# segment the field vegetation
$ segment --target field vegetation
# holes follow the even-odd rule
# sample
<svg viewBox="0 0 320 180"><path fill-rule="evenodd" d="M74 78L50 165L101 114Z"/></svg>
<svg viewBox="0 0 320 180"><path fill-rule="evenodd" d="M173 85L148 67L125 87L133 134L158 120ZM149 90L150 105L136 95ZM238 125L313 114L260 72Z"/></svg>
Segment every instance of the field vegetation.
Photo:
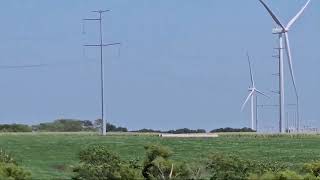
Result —
<svg viewBox="0 0 320 180"><path fill-rule="evenodd" d="M4 133L0 134L0 147L11 154L19 165L27 171L31 173L33 178L40 179L51 179L55 178L66 179L76 176L74 170L81 163L80 152L88 148L98 145L105 147L112 153L117 154L122 161L128 162L133 162L138 166L143 166L146 158L147 147L151 145L157 145L166 147L172 152L167 160L190 165L193 172L199 171L198 167L203 170L211 154L221 154L227 157L235 157L245 161L256 162L263 162L263 164L276 164L280 167L286 167L287 170L296 171L300 171L305 164L313 162L316 164L320 159L320 135L261 135L253 133L220 133L218 138L161 138L152 133L147 135L136 133L111 133L107 136L103 137L93 132L65 133L46 133ZM309 172L316 171L309 168ZM211 172L207 171L204 174Z"/></svg>

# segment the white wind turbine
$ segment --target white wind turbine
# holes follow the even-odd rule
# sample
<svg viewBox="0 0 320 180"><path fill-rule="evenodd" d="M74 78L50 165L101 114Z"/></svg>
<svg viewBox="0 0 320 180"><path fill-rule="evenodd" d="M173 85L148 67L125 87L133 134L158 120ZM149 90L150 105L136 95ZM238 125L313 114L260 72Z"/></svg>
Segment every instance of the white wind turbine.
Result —
<svg viewBox="0 0 320 180"><path fill-rule="evenodd" d="M269 98L269 97L260 91L255 87L255 83L252 71L252 69L249 55L247 52L247 57L249 66L250 76L251 81L251 85L248 90L249 90L249 94L241 108L242 112L249 100L251 100L251 129L253 130L257 130L257 127L255 127L254 122L256 122L256 119L255 112L257 112L255 108L258 106L254 107L255 99L257 98L257 94L260 94Z"/></svg>
<svg viewBox="0 0 320 180"><path fill-rule="evenodd" d="M303 13L309 4L311 0L308 0L307 2L297 14L289 22L285 27L277 17L266 4L263 0L259 0L268 12L279 27L273 29L273 34L278 34L279 36L279 72L279 79L280 89L279 87L280 93L280 100L279 98L280 104L280 110L279 129L280 133L284 132L284 129L283 122L285 119L285 102L284 80L284 71L283 50L283 36L285 39L285 46L289 67L291 76L296 96L297 102L297 112L299 117L299 100L298 95L293 68L292 58L290 46L288 33L291 27ZM298 128L299 130L299 126L298 124Z"/></svg>

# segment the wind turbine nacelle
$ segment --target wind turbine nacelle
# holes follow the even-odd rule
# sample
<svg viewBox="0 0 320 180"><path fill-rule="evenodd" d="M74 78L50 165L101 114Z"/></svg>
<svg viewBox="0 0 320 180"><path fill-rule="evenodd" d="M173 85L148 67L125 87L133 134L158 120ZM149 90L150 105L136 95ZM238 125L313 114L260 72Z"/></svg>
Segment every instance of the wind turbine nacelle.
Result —
<svg viewBox="0 0 320 180"><path fill-rule="evenodd" d="M272 28L272 33L275 34L279 34L283 33L283 29L281 28L274 28L273 30Z"/></svg>

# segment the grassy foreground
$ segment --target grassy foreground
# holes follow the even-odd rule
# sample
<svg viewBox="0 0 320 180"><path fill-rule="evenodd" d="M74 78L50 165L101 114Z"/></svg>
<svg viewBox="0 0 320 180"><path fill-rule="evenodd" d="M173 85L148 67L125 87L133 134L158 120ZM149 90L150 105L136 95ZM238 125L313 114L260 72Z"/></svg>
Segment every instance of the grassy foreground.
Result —
<svg viewBox="0 0 320 180"><path fill-rule="evenodd" d="M298 135L290 136L242 134L223 134L216 138L198 138L194 139L168 138L161 138L156 136L148 135L132 136L120 134L116 135L115 134L104 137L98 135L94 133L13 133L9 134L0 134L0 147L12 154L21 165L30 171L35 179L69 179L72 175L72 166L78 163L77 153L82 149L94 144L103 144L107 145L124 159L138 159L143 160L144 154L144 145L155 143L168 146L175 152L174 159L183 161L194 162L199 162L207 157L210 152L220 152L237 154L245 158L256 160L270 160L288 164L294 167L313 160L320 160L320 135Z"/></svg>

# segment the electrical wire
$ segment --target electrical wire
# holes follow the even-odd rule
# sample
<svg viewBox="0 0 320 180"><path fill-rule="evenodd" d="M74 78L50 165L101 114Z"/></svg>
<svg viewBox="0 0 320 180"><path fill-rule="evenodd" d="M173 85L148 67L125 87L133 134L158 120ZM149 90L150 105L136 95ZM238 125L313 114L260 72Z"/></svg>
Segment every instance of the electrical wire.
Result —
<svg viewBox="0 0 320 180"><path fill-rule="evenodd" d="M38 68L53 67L66 66L71 65L75 65L87 63L94 63L94 61L69 61L65 62L57 62L45 64L36 64L20 65L0 65L0 69L31 69Z"/></svg>
<svg viewBox="0 0 320 180"><path fill-rule="evenodd" d="M50 64L34 64L30 65L0 65L0 69L19 69L34 68L45 67L49 65Z"/></svg>

